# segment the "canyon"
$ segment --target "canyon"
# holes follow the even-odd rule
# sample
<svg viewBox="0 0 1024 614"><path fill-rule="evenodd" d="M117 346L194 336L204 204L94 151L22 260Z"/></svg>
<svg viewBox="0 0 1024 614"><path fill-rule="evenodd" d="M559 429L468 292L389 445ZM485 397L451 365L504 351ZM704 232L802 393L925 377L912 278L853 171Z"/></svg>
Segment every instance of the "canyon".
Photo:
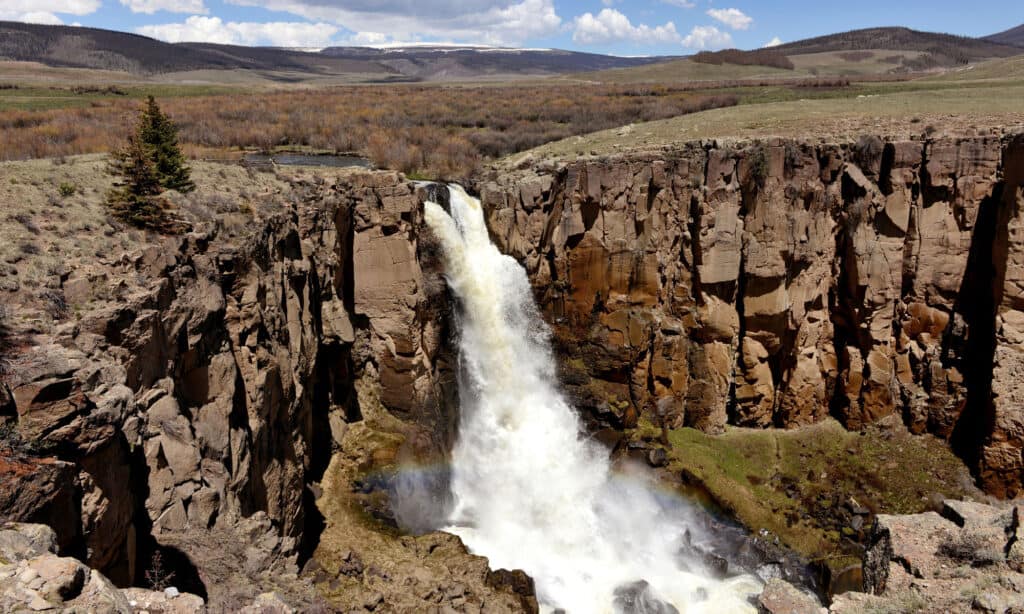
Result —
<svg viewBox="0 0 1024 614"><path fill-rule="evenodd" d="M231 181L272 187L231 237L224 220L181 207L193 230L179 237L143 236L128 249L69 258L39 287L17 279L33 253L10 256L0 278L9 315L0 410L0 519L52 526L54 544L32 550L74 557L120 587L143 584L157 554L173 568L180 589L203 597L211 610L242 609L272 590L289 608L388 611L536 611L534 581L519 570L492 570L453 536L436 532L450 477L445 466L457 437L459 355L453 343L456 303L446 287L443 248L424 222L424 201L445 200L436 187L391 172L344 169L313 176L230 176ZM468 188L479 195L492 241L524 267L543 318L551 329L559 385L590 431L618 457L629 455L636 430L722 432L735 428L801 430L832 420L861 433L879 423L949 443L983 491L996 499L1014 498L1022 491L1024 436L1016 383L1024 363L1024 313L1019 302L1024 256L1024 136L998 134L902 141L870 135L849 143L804 140L702 141L654 150L570 160L524 158L481 171ZM406 467L428 468L407 484L398 479ZM656 468L664 447L652 445L645 455ZM78 173L100 173L98 161L83 160ZM210 171L205 183L212 190L228 180Z"/></svg>

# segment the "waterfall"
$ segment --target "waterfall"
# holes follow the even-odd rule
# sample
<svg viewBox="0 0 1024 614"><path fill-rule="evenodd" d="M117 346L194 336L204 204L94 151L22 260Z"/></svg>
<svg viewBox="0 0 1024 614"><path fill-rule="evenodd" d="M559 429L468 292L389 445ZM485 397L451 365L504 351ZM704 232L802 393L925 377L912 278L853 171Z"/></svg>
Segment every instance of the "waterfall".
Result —
<svg viewBox="0 0 1024 614"><path fill-rule="evenodd" d="M560 392L547 329L534 302L526 272L513 258L502 254L490 241L481 205L457 186L450 186L450 215L437 203L425 203L425 221L442 244L447 283L462 306L458 317L460 368L460 418L458 438L453 450L451 485L454 507L445 530L460 536L471 551L488 558L492 568L522 569L534 578L542 610L564 609L568 614L615 612L753 612L748 598L760 589L757 582L746 576L717 581L701 574L701 564L682 555L689 508L676 500L667 502L641 480L613 472L606 449L584 436L577 415Z"/></svg>

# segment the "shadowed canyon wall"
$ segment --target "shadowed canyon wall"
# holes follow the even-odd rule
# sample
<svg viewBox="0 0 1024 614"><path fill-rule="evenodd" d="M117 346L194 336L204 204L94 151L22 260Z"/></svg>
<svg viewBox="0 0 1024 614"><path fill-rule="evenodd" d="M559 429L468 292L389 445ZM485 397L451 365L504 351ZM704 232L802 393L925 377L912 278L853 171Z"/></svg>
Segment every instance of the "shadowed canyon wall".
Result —
<svg viewBox="0 0 1024 614"><path fill-rule="evenodd" d="M1024 138L977 137L968 139L893 143L870 137L845 146L786 141L692 144L672 151L484 172L476 181L496 243L525 265L555 337L565 387L594 427L627 428L642 420L718 432L727 424L792 428L834 416L853 430L896 412L914 432L931 432L949 440L992 494L1012 497L1022 490L1024 422L1018 382L1024 369L1024 200ZM371 399L393 419L404 443L399 449L368 441L375 462L443 457L451 444L456 416L455 359L448 341L451 312L435 246L421 219L426 190L391 172L342 173L334 182L297 181L284 212L260 221L241 244L201 231L133 254L74 266L60 283L68 302L89 307L16 353L0 395L0 421L15 420L22 440L32 441L36 455L0 460L0 515L54 525L60 546L123 584L140 580L139 553L149 540L239 526L260 541L268 558L308 554L316 538L312 489Z"/></svg>
<svg viewBox="0 0 1024 614"><path fill-rule="evenodd" d="M77 318L14 357L1 402L16 421L19 436L50 461L0 461L0 517L53 524L63 551L77 555L121 584L143 580L136 564L144 538L229 527L257 513L281 540L272 542L268 556L290 556L306 548L308 514L316 513L307 486L321 476L348 422L362 420L355 384L365 380L382 405L399 419L415 454L442 454L453 434L455 385L446 365L447 303L442 279L428 285L417 254L421 196L394 172L351 174L334 183L296 182L286 211L262 222L243 244L217 238L215 233L190 233L172 247L157 245L114 262L81 264L61 282L67 303L90 306Z"/></svg>
<svg viewBox="0 0 1024 614"><path fill-rule="evenodd" d="M644 416L652 422L717 431L727 424L755 427L798 427L832 415L853 430L896 412L914 432L930 432L951 441L990 493L1013 497L1021 491L1024 410L1017 397L1021 366L1019 280L1024 251L1019 236L1024 139L980 137L955 140L890 142L868 137L844 146L789 141L692 144L671 152L562 163L543 162L514 171L493 171L477 180L493 233L501 248L526 264L563 356L564 376L578 404L604 425L627 428Z"/></svg>

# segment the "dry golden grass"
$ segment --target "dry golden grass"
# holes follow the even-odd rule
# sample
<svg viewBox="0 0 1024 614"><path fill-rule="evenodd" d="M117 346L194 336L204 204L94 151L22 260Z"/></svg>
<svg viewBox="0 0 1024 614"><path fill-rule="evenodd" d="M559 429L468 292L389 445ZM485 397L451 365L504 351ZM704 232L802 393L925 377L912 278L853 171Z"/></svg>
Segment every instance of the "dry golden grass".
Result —
<svg viewBox="0 0 1024 614"><path fill-rule="evenodd" d="M127 226L111 217L103 202L114 178L106 172L108 161L105 155L74 156L59 164L57 159L0 163L0 286L0 303L16 310L18 317L10 325L17 330L47 331L58 323L90 308L90 304L79 304L63 296L62 277L82 266L103 275L103 269L148 246L179 240ZM217 225L222 237L241 236L250 230L254 217L270 214L284 206L291 188L287 178L268 173L251 173L239 165L200 163L193 164L193 176L198 188L192 195L167 194L176 207L174 215L199 228Z"/></svg>
<svg viewBox="0 0 1024 614"><path fill-rule="evenodd" d="M434 178L455 179L466 177L482 158L495 158L569 136L635 122L660 119L737 103L734 95L712 96L665 87L571 86L448 87L359 87L168 99L160 100L162 108L177 122L186 151L194 154L233 148L271 149L284 146L364 154L380 166ZM0 159L18 160L108 151L120 146L139 104L135 100L105 99L83 108L0 112Z"/></svg>
<svg viewBox="0 0 1024 614"><path fill-rule="evenodd" d="M878 49L856 51L812 53L788 56L795 66L795 71L809 74L859 76L885 74L899 69L904 62L914 63L925 52Z"/></svg>
<svg viewBox="0 0 1024 614"><path fill-rule="evenodd" d="M855 97L790 100L760 104L748 104L568 138L535 148L529 154L536 158L554 157L565 160L583 156L599 156L638 150L658 150L701 139L760 139L778 137L850 142L865 134L901 139L920 138L935 134L963 135L1024 132L1024 110L1019 101L1024 99L1024 83L1017 81L961 87L935 88L915 87L929 83L912 82L888 93L859 95ZM513 164L521 157L513 156L508 162Z"/></svg>

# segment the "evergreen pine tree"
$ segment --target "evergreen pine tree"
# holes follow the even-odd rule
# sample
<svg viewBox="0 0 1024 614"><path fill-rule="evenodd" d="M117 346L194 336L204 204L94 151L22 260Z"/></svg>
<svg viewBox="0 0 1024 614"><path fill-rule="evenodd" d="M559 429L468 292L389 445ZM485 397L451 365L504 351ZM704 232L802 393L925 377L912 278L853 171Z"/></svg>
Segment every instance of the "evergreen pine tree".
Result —
<svg viewBox="0 0 1024 614"><path fill-rule="evenodd" d="M141 114L138 129L138 134L141 140L150 150L160 185L167 189L171 189L186 193L194 190L195 186L190 177L191 169L187 166L177 140L177 128L167 115L163 113L153 96L149 96L146 107Z"/></svg>
<svg viewBox="0 0 1024 614"><path fill-rule="evenodd" d="M107 205L116 217L134 225L141 227L163 230L167 228L167 222L162 204L158 197L163 191L156 168L152 159L150 148L143 143L138 133L129 134L127 145L121 150L114 152L110 170L121 177L107 196Z"/></svg>

